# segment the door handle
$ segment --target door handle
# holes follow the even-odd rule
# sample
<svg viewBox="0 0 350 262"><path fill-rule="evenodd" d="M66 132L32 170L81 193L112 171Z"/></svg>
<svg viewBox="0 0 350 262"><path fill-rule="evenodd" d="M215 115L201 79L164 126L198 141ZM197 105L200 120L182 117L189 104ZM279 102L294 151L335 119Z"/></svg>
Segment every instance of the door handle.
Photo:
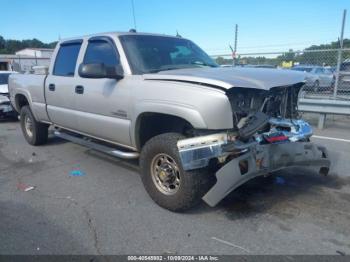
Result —
<svg viewBox="0 0 350 262"><path fill-rule="evenodd" d="M49 84L49 90L51 91L55 91L55 84Z"/></svg>
<svg viewBox="0 0 350 262"><path fill-rule="evenodd" d="M83 94L84 92L84 87L80 85L79 85L75 87L75 92L78 94Z"/></svg>

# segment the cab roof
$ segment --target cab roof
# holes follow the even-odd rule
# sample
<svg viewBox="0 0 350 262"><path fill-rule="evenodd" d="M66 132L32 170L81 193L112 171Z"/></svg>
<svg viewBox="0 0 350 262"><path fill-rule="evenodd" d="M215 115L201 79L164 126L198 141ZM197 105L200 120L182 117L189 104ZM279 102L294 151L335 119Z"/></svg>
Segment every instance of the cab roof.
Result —
<svg viewBox="0 0 350 262"><path fill-rule="evenodd" d="M181 37L177 36L162 34L149 33L141 32L105 32L103 33L98 33L80 36L68 38L61 39L59 42L60 43L68 41L83 39L94 37L102 36L106 36L117 37L127 35L140 35L157 36L175 38L179 38Z"/></svg>

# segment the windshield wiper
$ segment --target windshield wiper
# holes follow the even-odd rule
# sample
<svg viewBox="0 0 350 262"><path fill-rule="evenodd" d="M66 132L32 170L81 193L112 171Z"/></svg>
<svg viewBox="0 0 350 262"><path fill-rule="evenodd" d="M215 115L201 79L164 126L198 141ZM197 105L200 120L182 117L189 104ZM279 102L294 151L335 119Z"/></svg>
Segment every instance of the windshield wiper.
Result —
<svg viewBox="0 0 350 262"><path fill-rule="evenodd" d="M167 71L180 69L191 68L190 66L179 66L175 67L166 67L162 68L154 69L147 70L147 73L157 73L161 71Z"/></svg>
<svg viewBox="0 0 350 262"><path fill-rule="evenodd" d="M191 64L199 66L216 67L218 67L214 64L210 64L202 61L194 61L192 62L191 63Z"/></svg>
<svg viewBox="0 0 350 262"><path fill-rule="evenodd" d="M146 74L147 73L157 73L161 71L165 71L181 69L193 68L193 66L198 66L198 67L202 66L213 67L217 67L217 66L213 64L210 64L203 62L198 63L192 62L190 64L186 64L177 66L164 66L160 68L156 69L153 69L147 70Z"/></svg>

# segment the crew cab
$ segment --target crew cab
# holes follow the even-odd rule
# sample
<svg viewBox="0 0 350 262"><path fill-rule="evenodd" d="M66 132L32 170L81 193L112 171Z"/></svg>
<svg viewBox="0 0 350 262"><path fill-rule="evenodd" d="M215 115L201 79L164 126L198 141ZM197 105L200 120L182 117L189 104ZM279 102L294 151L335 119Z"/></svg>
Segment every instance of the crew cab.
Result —
<svg viewBox="0 0 350 262"><path fill-rule="evenodd" d="M251 68L221 68L201 49L191 41L180 37L132 32L120 33L105 33L62 40L56 45L48 73L11 75L9 84L11 101L15 109L20 113L21 125L25 139L33 146L47 143L49 126L54 126L56 135L69 140L124 159L139 158L141 177L146 190L153 200L161 206L173 211L181 211L191 208L202 199L211 206L215 205L234 189L254 177L292 166L306 166L317 167L324 175L328 172L330 164L325 148L309 142L313 131L308 123L299 118L297 110L297 101L299 90L304 84L305 74L286 70Z"/></svg>

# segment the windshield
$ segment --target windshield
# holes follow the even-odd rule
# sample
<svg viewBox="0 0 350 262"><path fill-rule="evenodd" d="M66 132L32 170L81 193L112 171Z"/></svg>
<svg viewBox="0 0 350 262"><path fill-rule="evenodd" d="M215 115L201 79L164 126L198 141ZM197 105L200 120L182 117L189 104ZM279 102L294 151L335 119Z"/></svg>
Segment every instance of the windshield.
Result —
<svg viewBox="0 0 350 262"><path fill-rule="evenodd" d="M5 74L0 74L0 85L8 84L8 79L10 74L4 73Z"/></svg>
<svg viewBox="0 0 350 262"><path fill-rule="evenodd" d="M312 70L312 68L302 67L295 67L293 68L292 69L292 70L299 71L307 72L311 72Z"/></svg>
<svg viewBox="0 0 350 262"><path fill-rule="evenodd" d="M134 74L154 73L165 70L200 67L219 67L207 54L191 41L180 38L159 36L141 35L125 35L120 37L121 41L132 70Z"/></svg>

